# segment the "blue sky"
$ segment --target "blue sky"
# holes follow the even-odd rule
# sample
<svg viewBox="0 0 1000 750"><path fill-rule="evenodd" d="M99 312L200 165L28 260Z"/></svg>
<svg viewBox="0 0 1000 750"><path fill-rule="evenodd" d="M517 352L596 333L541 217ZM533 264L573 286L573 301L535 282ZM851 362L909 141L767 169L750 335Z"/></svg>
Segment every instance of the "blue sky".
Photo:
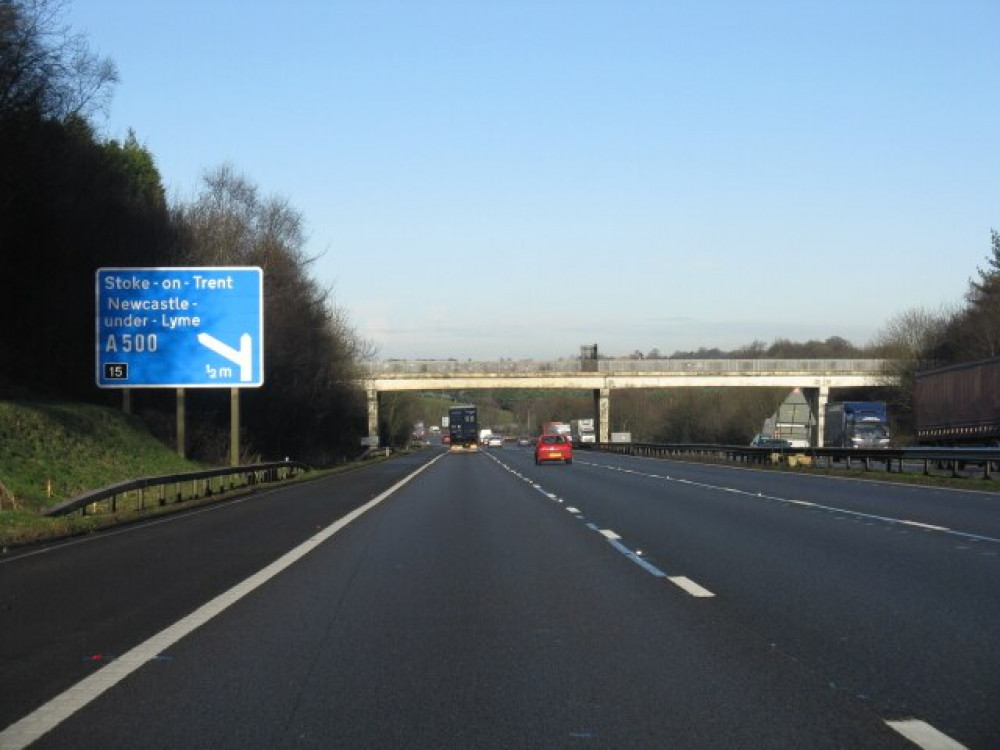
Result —
<svg viewBox="0 0 1000 750"><path fill-rule="evenodd" d="M65 20L118 65L121 80L101 131L121 139L131 127L153 154L172 198L192 199L204 171L229 162L267 194L286 198L306 219L316 280L329 287L355 328L376 345L379 357L551 358L576 354L581 344L597 343L606 354L736 347L758 340L844 337L858 345L868 343L891 317L910 309L956 305L990 251L990 229L1000 229L1000 47L1000 4L994 0L735 1L585 0L258 2L254 0L73 0Z"/></svg>

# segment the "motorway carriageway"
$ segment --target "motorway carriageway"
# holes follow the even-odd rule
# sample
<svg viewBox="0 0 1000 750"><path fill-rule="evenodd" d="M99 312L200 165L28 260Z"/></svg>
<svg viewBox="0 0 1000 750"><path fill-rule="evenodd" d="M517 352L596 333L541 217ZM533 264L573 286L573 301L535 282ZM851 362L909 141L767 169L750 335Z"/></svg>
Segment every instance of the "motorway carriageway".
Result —
<svg viewBox="0 0 1000 750"><path fill-rule="evenodd" d="M1000 744L1000 651L995 647L1000 611L1000 517L994 495L578 452L573 466L534 466L530 451L509 448L470 456L431 451L88 538L11 553L0 561L2 686L0 747L442 747L994 747Z"/></svg>

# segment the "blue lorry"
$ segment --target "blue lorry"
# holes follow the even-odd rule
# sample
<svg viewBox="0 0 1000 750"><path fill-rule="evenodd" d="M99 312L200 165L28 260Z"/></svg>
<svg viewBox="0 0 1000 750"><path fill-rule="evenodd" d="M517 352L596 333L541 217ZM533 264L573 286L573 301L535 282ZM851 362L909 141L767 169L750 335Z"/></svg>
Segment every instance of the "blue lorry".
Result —
<svg viewBox="0 0 1000 750"><path fill-rule="evenodd" d="M890 436L886 403L878 401L846 401L844 402L831 402L826 405L823 443L825 447L869 448L885 448L889 446Z"/></svg>
<svg viewBox="0 0 1000 750"><path fill-rule="evenodd" d="M479 432L477 418L477 409L474 405L453 406L449 410L449 434L451 451L478 451Z"/></svg>

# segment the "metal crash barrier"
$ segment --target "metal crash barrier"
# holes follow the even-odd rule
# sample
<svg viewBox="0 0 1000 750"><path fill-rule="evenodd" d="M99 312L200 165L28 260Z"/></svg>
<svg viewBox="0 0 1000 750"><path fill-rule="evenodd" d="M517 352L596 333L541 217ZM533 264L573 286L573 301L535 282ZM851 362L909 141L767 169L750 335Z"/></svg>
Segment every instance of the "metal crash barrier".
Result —
<svg viewBox="0 0 1000 750"><path fill-rule="evenodd" d="M90 491L43 510L42 515L53 517L78 512L84 515L119 512L127 509L136 511L218 495L237 489L261 484L286 480L311 469L307 464L294 461L281 461L222 468L128 480L99 489Z"/></svg>
<svg viewBox="0 0 1000 750"><path fill-rule="evenodd" d="M860 465L867 471L880 466L887 472L933 474L935 470L946 472L957 478L970 467L978 467L984 479L989 479L1000 470L1000 448L974 448L922 447L867 449L841 448L785 448L696 444L612 443L594 444L593 449L619 454L655 458L702 458L756 464L785 464L791 466L832 468L841 462L847 470Z"/></svg>

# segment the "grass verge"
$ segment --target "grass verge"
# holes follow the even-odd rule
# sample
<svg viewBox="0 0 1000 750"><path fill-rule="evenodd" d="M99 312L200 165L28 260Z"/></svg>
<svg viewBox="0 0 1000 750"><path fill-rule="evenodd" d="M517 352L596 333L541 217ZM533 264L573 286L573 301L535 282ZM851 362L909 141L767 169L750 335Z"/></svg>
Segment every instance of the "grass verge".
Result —
<svg viewBox="0 0 1000 750"><path fill-rule="evenodd" d="M0 544L4 547L54 537L88 532L107 524L107 518L76 516L47 518L40 513L46 508L87 491L136 477L192 471L206 467L202 464L184 459L151 435L139 419L117 410L89 404L35 401L0 401Z"/></svg>
<svg viewBox="0 0 1000 750"><path fill-rule="evenodd" d="M183 502L147 506L140 510L126 507L115 513L84 515L77 513L52 518L42 515L42 510L88 491L134 478L181 473L207 468L205 464L183 459L173 449L156 439L139 419L115 409L80 403L28 401L0 401L0 550L48 540L72 536L226 500L255 490L249 486L206 497L184 497ZM361 460L307 473L286 481L307 481L387 459L380 453Z"/></svg>

